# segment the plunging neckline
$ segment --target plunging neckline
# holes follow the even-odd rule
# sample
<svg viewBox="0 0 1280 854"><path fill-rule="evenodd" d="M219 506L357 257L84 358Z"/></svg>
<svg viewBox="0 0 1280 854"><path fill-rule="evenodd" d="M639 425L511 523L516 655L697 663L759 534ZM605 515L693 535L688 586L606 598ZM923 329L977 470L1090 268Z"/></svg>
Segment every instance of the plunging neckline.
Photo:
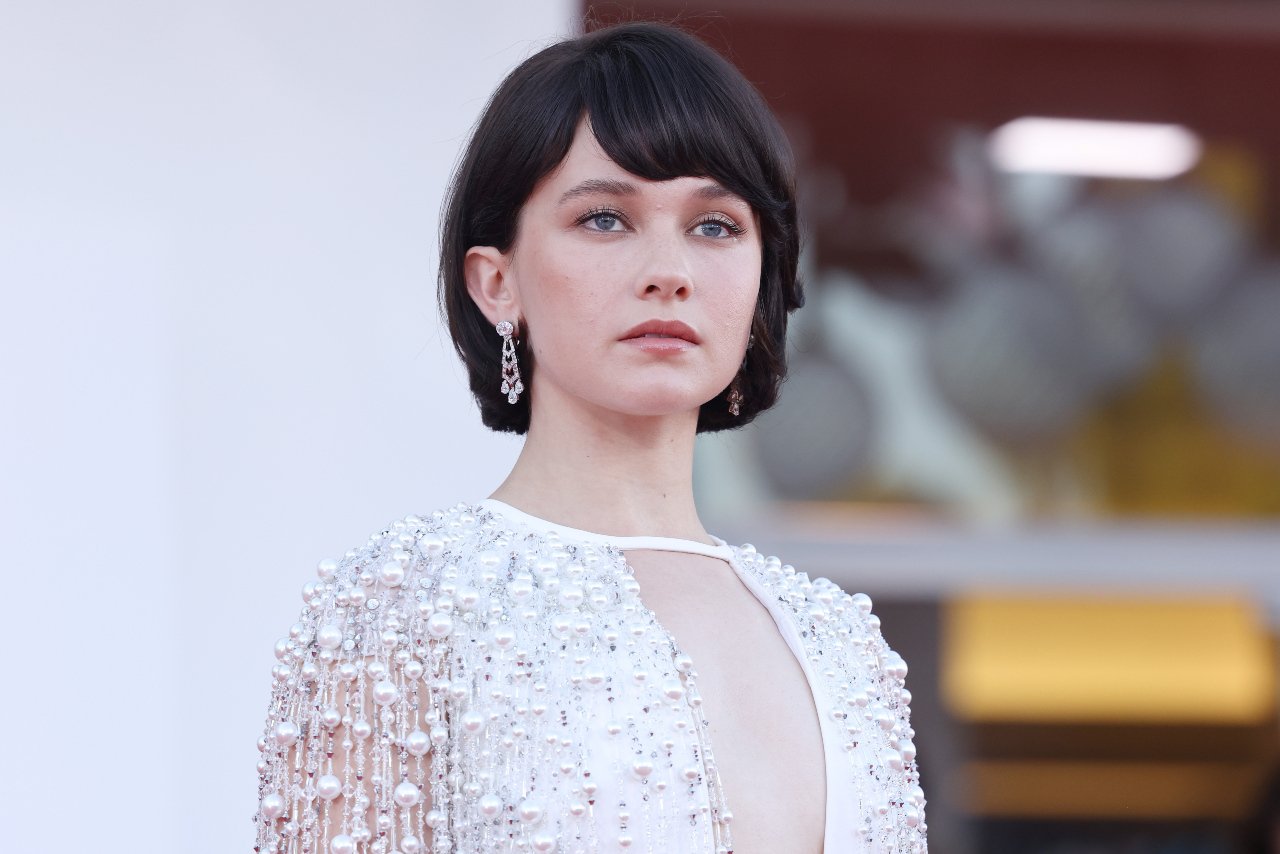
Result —
<svg viewBox="0 0 1280 854"><path fill-rule="evenodd" d="M788 648L801 667L817 719L823 755L824 805L823 854L836 854L838 841L834 837L836 826L833 820L837 785L831 758L837 735L828 729L834 725L822 714L817 679L805 652L798 628L783 615L760 581L742 567L733 548L723 539L710 534L716 545L680 538L649 536L612 536L565 526L522 511L498 499L486 498L478 504L496 514L538 530L555 533L562 539L595 543L616 552L625 570L640 588L640 583L624 553L629 550L649 550L683 552L717 558L726 562L743 585L769 613ZM666 637L674 650L684 650L644 601L641 590L637 595L645 615ZM722 808L730 810L722 779L720 784Z"/></svg>

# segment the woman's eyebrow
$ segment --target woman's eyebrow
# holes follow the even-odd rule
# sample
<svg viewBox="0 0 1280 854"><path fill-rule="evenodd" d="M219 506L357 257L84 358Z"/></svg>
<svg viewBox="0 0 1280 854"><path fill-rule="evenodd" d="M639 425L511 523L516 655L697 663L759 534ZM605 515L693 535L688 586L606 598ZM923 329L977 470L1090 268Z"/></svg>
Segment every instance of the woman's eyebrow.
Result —
<svg viewBox="0 0 1280 854"><path fill-rule="evenodd" d="M697 198L709 200L716 200L724 198L739 201L746 204L746 202L741 196L717 183L712 183L701 186L692 194Z"/></svg>
<svg viewBox="0 0 1280 854"><path fill-rule="evenodd" d="M561 196L558 204L563 205L572 200L583 196L600 194L628 196L637 194L639 190L635 184L623 180L611 179L586 179L568 190Z"/></svg>
<svg viewBox="0 0 1280 854"><path fill-rule="evenodd" d="M561 206L582 196L597 195L635 196L640 190L634 183L618 179L586 179L564 192L557 203ZM691 193L696 198L706 200L732 199L747 204L738 194L717 183L708 183L699 187Z"/></svg>

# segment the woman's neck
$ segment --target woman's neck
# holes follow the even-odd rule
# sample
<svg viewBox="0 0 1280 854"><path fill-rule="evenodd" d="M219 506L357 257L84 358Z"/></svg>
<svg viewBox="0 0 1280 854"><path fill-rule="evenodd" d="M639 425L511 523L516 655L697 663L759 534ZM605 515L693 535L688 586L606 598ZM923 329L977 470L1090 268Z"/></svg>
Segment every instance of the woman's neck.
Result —
<svg viewBox="0 0 1280 854"><path fill-rule="evenodd" d="M562 406L535 412L523 448L512 471L492 496L525 512L569 527L619 536L663 536L705 541L709 538L698 517L693 498L692 473L697 410L682 415L645 418L622 416L615 412L586 414Z"/></svg>

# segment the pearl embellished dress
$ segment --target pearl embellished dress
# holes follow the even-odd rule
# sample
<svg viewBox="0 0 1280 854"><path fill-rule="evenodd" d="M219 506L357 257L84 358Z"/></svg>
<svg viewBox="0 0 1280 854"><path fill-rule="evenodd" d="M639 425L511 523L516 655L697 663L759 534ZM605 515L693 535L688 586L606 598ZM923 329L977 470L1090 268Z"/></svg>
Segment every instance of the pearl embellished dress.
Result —
<svg viewBox="0 0 1280 854"><path fill-rule="evenodd" d="M321 561L317 580L304 585L302 617L277 644L271 702L260 747L256 851L277 854L488 854L492 852L642 852L646 854L722 854L733 850L731 812L725 801L697 685L697 669L643 602L624 552L634 549L686 552L724 559L770 613L803 671L820 715L826 782L825 854L902 854L927 851L924 796L919 784L902 659L886 646L866 595L849 595L825 578L812 579L753 547L656 537L614 537L560 526L490 499L396 522L338 560Z"/></svg>

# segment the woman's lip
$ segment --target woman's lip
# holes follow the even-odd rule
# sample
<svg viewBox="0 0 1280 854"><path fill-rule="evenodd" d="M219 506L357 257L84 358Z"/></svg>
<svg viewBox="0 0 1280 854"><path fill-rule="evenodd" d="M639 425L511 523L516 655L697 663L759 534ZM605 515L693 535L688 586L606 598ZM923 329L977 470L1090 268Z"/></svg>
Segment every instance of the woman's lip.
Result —
<svg viewBox="0 0 1280 854"><path fill-rule="evenodd" d="M621 340L628 340L649 335L683 339L694 344L699 343L699 337L694 329L684 322L673 319L652 319L633 327L626 333Z"/></svg>
<svg viewBox="0 0 1280 854"><path fill-rule="evenodd" d="M647 352L662 353L678 353L699 346L682 338L659 336L643 336L633 338L623 339L622 343L634 346Z"/></svg>

